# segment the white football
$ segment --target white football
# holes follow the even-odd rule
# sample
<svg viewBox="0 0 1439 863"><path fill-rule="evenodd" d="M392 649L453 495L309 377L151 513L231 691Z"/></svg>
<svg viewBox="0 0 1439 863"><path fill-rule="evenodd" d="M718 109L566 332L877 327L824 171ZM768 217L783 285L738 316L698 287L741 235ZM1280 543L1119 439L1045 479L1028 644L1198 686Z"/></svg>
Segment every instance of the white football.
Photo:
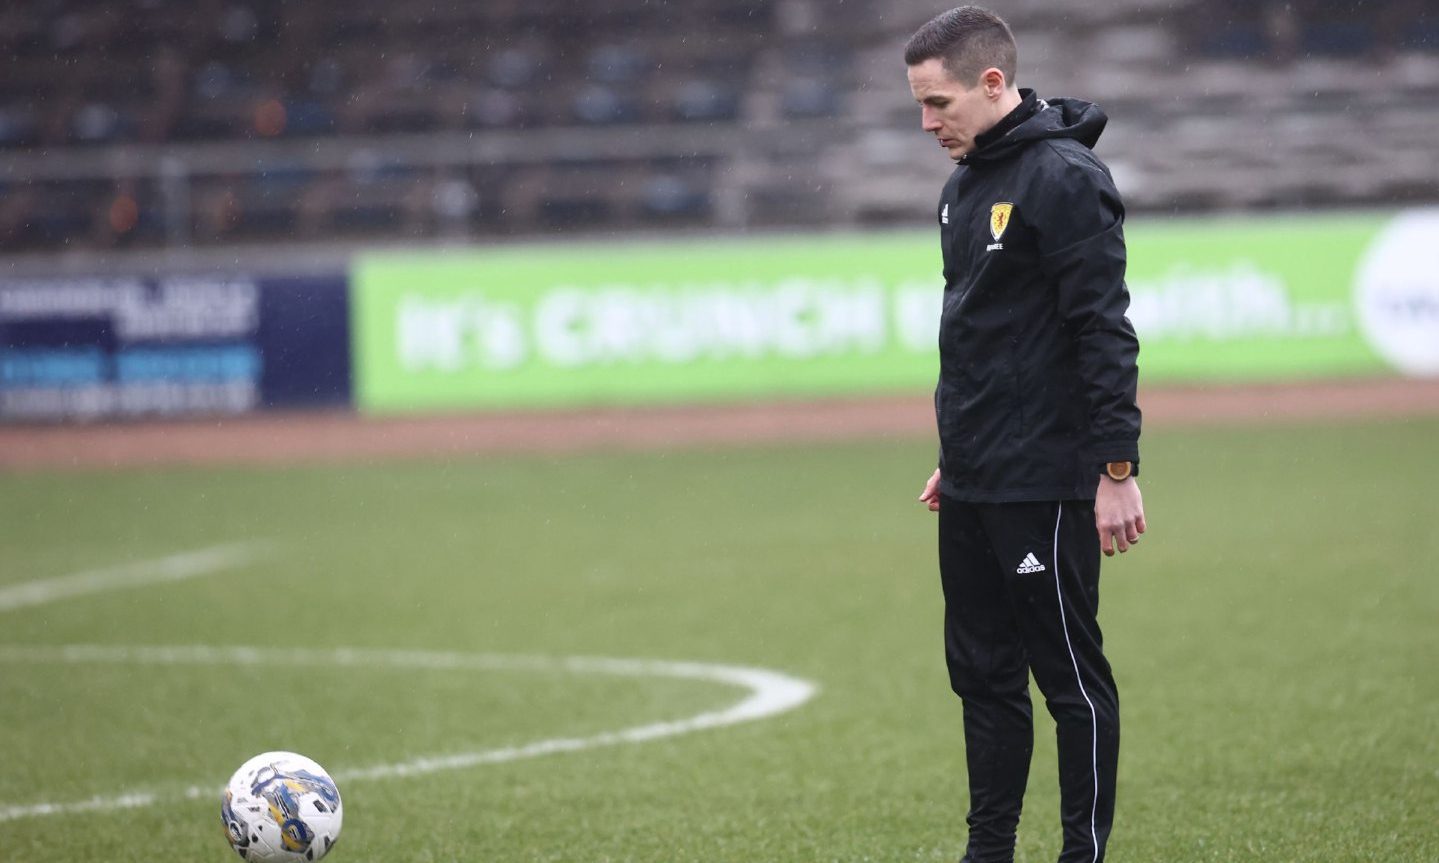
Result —
<svg viewBox="0 0 1439 863"><path fill-rule="evenodd" d="M260 754L246 761L231 777L224 792L221 816L230 845L244 860L271 863L282 861L318 861L330 851L340 834L343 814L341 799L336 784L327 772L313 760L292 752L276 751Z"/></svg>

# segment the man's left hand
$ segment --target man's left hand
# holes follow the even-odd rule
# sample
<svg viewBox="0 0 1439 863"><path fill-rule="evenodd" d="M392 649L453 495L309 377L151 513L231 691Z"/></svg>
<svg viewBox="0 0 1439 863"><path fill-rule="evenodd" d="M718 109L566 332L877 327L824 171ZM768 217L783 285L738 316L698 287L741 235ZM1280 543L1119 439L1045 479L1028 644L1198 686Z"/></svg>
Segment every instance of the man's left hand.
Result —
<svg viewBox="0 0 1439 863"><path fill-rule="evenodd" d="M1101 476L1096 494L1095 509L1096 525L1103 553L1107 556L1113 556L1116 550L1122 553L1138 542L1139 537L1146 529L1142 498L1136 479L1132 477L1118 482L1106 476Z"/></svg>

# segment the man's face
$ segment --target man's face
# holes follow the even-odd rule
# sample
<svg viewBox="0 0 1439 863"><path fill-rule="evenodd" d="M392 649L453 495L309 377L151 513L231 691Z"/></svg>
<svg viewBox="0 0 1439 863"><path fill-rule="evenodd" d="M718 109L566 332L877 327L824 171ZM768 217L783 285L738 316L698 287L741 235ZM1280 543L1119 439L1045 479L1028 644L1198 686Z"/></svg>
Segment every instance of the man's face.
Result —
<svg viewBox="0 0 1439 863"><path fill-rule="evenodd" d="M1003 116L997 99L988 92L982 75L967 88L950 75L939 58L933 58L907 68L912 94L922 109L922 128L936 136L951 158L957 160L974 150L976 137L994 126Z"/></svg>

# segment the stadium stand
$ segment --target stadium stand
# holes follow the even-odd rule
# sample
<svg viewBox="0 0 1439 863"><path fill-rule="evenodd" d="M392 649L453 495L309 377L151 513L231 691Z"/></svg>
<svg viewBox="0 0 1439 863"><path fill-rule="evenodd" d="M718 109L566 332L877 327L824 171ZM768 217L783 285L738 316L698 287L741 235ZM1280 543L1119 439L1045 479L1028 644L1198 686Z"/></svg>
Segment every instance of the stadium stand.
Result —
<svg viewBox="0 0 1439 863"><path fill-rule="evenodd" d="M898 56L905 36L938 9L932 2L860 0L607 0L353 0L343 3L248 0L36 0L0 10L0 251L304 241L431 241L583 231L913 223L925 213L947 168L919 129ZM1012 21L1021 45L1021 85L1097 100L1115 117L1100 147L1133 209L1175 211L1362 205L1439 199L1433 133L1439 126L1439 16L1422 0L1376 2L1199 0L1103 0L1071 5L1015 0L995 6Z"/></svg>

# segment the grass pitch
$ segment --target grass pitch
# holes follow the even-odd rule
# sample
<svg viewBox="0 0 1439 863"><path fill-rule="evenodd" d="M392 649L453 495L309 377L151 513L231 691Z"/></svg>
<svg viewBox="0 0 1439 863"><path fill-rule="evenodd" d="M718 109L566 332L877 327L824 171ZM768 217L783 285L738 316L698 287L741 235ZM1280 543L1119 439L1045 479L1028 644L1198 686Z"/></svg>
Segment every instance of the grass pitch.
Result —
<svg viewBox="0 0 1439 863"><path fill-rule="evenodd" d="M0 819L0 861L234 860L220 830L217 793L187 800L184 788L217 787L251 754L281 747L306 753L334 771L592 734L721 709L737 700L735 689L703 681L530 672L47 661L31 648L65 645L247 645L275 651L334 648L691 660L766 667L817 682L821 693L800 709L769 719L657 740L403 778L342 781L347 822L332 861L955 861L962 851L966 802L959 707L943 672L933 518L913 501L932 465L932 445L919 442L416 463L292 470L211 470L0 476L0 589L233 542L262 542L250 563L184 581L93 592L0 611ZM1439 540L1432 497L1439 466L1439 421L1149 434L1142 478L1151 531L1134 553L1106 562L1101 617L1124 704L1120 792L1112 861L1432 861L1439 858ZM1052 861L1059 843L1052 727L1038 706L1036 756L1017 860ZM15 815L40 803L69 804L140 791L157 797L140 808Z"/></svg>

